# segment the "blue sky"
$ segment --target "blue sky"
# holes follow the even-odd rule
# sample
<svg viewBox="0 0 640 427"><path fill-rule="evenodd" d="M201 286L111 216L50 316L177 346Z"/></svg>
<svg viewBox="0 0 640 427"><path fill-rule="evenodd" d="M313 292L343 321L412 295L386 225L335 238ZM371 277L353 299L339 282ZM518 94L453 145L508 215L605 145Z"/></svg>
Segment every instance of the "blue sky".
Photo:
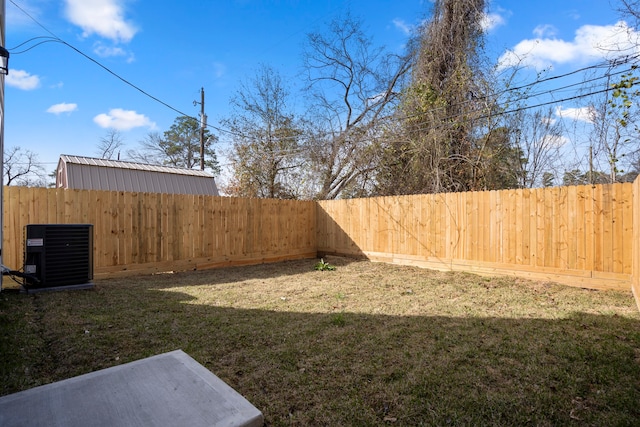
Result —
<svg viewBox="0 0 640 427"><path fill-rule="evenodd" d="M428 15L431 2L416 0L231 0L170 2L161 0L6 0L6 46L12 53L5 91L5 150L15 145L35 152L48 172L54 169L60 154L96 156L98 143L110 127L120 131L126 145L122 150L132 149L151 131L166 131L179 114L133 88L64 44L49 42L35 46L42 38L17 46L35 37L58 37L96 60L116 74L181 112L197 116L200 108L192 103L200 98L200 87L205 88L208 123L216 127L229 112L229 99L237 90L241 81L251 78L260 64L270 65L286 77L294 96L306 32L322 30L325 23L348 10L362 21L376 43L401 53L410 30ZM508 65L518 60L535 72L546 68L550 74L568 71L603 60L607 46L627 43L627 29L608 0L492 0L486 20L488 54ZM565 105L564 116L581 115L580 105Z"/></svg>

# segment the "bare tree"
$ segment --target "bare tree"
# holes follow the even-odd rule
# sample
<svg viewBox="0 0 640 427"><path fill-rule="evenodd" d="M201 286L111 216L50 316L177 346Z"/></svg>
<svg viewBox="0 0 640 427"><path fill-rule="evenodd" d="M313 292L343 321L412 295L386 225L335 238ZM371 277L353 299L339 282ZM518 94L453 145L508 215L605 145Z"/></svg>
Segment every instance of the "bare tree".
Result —
<svg viewBox="0 0 640 427"><path fill-rule="evenodd" d="M6 185L33 186L46 186L46 172L39 162L37 154L29 150L24 150L19 147L14 146L4 153L4 177Z"/></svg>
<svg viewBox="0 0 640 427"><path fill-rule="evenodd" d="M631 18L632 22L630 24L636 29L640 27L640 0L620 0L620 6L617 11L625 18Z"/></svg>
<svg viewBox="0 0 640 427"><path fill-rule="evenodd" d="M139 148L127 150L126 155L129 160L150 164L163 164L166 157L165 153L161 148L162 135L157 132L149 132L139 143Z"/></svg>
<svg viewBox="0 0 640 427"><path fill-rule="evenodd" d="M532 188L551 184L555 166L557 166L560 158L560 148L563 143L563 130L560 121L553 118L553 111L550 107L548 110L522 110L514 114L511 118L511 130L515 146L519 149L521 160L519 168L513 171L518 178L519 188Z"/></svg>
<svg viewBox="0 0 640 427"><path fill-rule="evenodd" d="M365 188L377 164L374 160L377 152L376 141L380 134L381 119L390 112L398 99L402 80L409 68L409 58L386 53L383 49L374 47L371 38L365 34L360 21L348 14L331 22L326 33L315 32L308 34L303 59L303 66L308 84L306 88L310 97L312 114L311 122L317 125L307 147L308 158L315 183L315 197L319 199L330 199L340 197L346 189Z"/></svg>
<svg viewBox="0 0 640 427"><path fill-rule="evenodd" d="M232 176L225 192L230 194L247 197L288 198L296 198L300 196L295 185L302 165L300 143L302 136L301 126L289 109L288 104L289 93L280 74L270 66L262 65L251 80L242 84L240 89L231 101L234 111L232 116L222 120L232 134L233 145L229 154L232 172Z"/></svg>
<svg viewBox="0 0 640 427"><path fill-rule="evenodd" d="M97 148L97 154L99 158L109 160L113 159L115 154L119 160L120 154L119 149L125 145L123 141L122 134L117 130L112 128L107 130L106 135L100 139Z"/></svg>

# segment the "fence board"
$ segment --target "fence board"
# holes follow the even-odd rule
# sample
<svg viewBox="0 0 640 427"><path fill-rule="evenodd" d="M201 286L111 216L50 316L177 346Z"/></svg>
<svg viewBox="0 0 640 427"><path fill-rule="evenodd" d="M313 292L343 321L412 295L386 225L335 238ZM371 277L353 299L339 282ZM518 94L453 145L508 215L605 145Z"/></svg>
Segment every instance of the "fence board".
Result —
<svg viewBox="0 0 640 427"><path fill-rule="evenodd" d="M634 205L636 197L640 199L640 193L635 192L636 184L632 184L634 185L624 188L624 202L622 210L623 211L622 215L623 227L622 234L620 238L622 242L622 251L621 255L622 261L622 272L626 271L630 271L634 272L633 267L633 260L640 257L640 252L634 252L634 243L635 239L634 230L634 209L636 205ZM640 212L636 209L636 213ZM628 237L632 235L632 239Z"/></svg>
<svg viewBox="0 0 640 427"><path fill-rule="evenodd" d="M615 273L622 273L622 250L624 237L622 233L623 227L623 207L618 208L615 203L620 201L628 203L624 198L623 187L617 186L612 186L613 193L612 197L613 201L612 212L612 265L611 270Z"/></svg>
<svg viewBox="0 0 640 427"><path fill-rule="evenodd" d="M632 265L631 270L632 271L631 286L638 308L640 309L640 176L634 182L632 191L633 195L632 232L632 254L631 261ZM629 236L625 236L626 239Z"/></svg>

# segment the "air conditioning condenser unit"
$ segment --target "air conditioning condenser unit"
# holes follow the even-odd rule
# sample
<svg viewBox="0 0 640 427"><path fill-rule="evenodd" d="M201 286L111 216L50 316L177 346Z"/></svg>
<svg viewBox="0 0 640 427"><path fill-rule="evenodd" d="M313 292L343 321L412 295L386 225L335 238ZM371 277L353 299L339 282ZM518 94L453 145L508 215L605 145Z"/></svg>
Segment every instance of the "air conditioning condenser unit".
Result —
<svg viewBox="0 0 640 427"><path fill-rule="evenodd" d="M93 278L93 224L29 224L24 227L24 262L23 266L24 280L24 285L27 289L36 287L41 288L88 284Z"/></svg>

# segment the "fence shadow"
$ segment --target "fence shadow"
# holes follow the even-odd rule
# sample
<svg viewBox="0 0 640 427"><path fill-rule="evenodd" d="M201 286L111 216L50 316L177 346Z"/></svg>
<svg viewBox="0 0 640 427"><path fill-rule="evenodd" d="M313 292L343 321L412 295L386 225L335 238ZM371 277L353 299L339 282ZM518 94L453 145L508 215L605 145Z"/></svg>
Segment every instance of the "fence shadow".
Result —
<svg viewBox="0 0 640 427"><path fill-rule="evenodd" d="M314 270L316 264L320 262L321 258L291 260L274 263L258 264L186 271L173 271L160 273L118 278L109 278L99 279L94 281L97 287L111 288L119 285L130 286L133 282L142 288L152 288L157 289L187 286L214 286L222 284L237 283L248 281L265 280L306 274ZM335 267L343 267L358 261L357 259L343 256L323 255L324 261Z"/></svg>

